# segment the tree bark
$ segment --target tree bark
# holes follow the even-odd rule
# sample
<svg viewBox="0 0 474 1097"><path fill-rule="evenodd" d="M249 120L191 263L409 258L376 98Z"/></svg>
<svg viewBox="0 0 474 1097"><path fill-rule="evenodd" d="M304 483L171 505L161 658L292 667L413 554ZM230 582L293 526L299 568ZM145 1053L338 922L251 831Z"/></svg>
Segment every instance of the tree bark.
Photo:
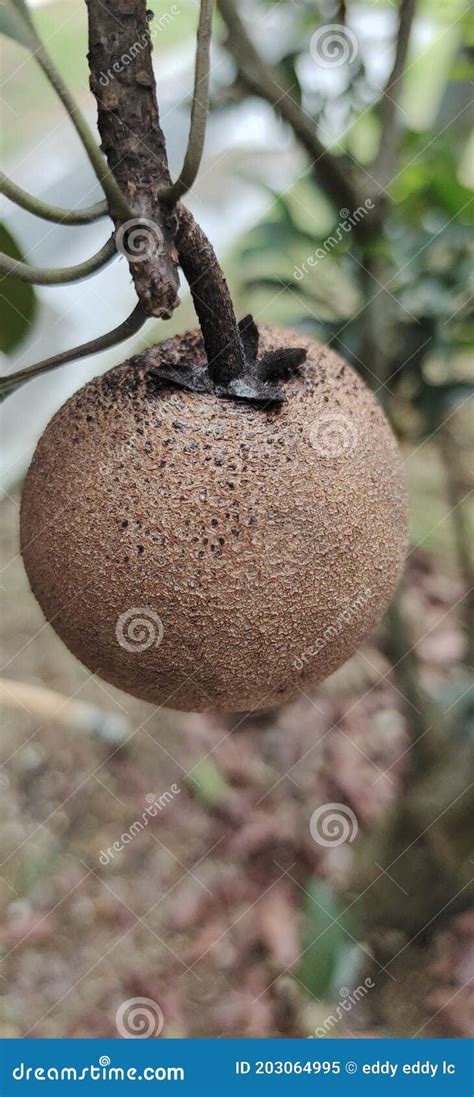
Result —
<svg viewBox="0 0 474 1097"><path fill-rule="evenodd" d="M187 209L158 200L157 193L170 185L165 139L160 126L145 0L86 0L89 12L89 46L90 84L98 106L98 122L103 148L110 168L131 205L148 223L144 232L152 237L155 224L163 242L162 247L138 263L129 262L138 297L146 314L168 318L178 303L178 260L189 284L202 331L212 379L225 383L244 372L246 365L244 351L229 290L212 246Z"/></svg>
<svg viewBox="0 0 474 1097"><path fill-rule="evenodd" d="M98 126L104 151L110 168L137 219L125 223L110 210L120 234L119 248L128 260L138 296L146 315L169 318L179 303L178 258L175 243L177 222L174 208L160 204L157 197L158 189L171 185L164 137L160 124L151 54L150 27L144 0L86 0L89 17L89 47L90 85L98 106Z"/></svg>

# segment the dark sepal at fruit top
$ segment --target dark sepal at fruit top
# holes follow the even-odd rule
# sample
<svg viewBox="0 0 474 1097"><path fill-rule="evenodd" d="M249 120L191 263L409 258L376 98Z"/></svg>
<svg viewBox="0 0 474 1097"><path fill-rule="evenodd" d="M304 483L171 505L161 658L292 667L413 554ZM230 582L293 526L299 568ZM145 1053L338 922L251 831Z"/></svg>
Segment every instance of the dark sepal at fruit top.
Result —
<svg viewBox="0 0 474 1097"><path fill-rule="evenodd" d="M181 368L162 366L157 370L152 370L150 375L157 381L202 394L213 393L220 397L247 401L260 406L269 406L283 403L285 399L284 391L274 383L279 380L288 380L297 373L306 358L307 353L304 348L284 348L258 356L259 338L258 328L250 314L238 323L239 334L243 347L246 369L240 376L232 378L228 383L223 384L213 380L205 357L194 365ZM215 362L213 372L218 375Z"/></svg>

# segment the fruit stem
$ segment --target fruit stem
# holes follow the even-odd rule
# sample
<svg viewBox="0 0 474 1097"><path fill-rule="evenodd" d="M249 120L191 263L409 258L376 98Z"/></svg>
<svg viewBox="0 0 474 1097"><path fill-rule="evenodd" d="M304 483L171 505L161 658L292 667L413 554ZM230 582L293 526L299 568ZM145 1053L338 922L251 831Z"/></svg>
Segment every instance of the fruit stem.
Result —
<svg viewBox="0 0 474 1097"><path fill-rule="evenodd" d="M226 385L232 380L245 374L247 370L246 358L228 285L211 244L188 210L179 206L179 226L177 240L180 263L188 282L203 336L208 362L209 375L215 383Z"/></svg>

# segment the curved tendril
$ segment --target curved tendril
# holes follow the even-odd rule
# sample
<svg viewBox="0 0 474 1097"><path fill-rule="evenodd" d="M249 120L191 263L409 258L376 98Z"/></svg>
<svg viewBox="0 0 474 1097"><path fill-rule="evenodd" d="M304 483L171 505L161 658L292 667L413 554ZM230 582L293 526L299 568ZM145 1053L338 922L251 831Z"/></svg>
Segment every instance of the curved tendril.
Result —
<svg viewBox="0 0 474 1097"><path fill-rule="evenodd" d="M33 266L0 252L0 272L4 277L13 276L27 283L41 285L57 285L66 284L83 279L95 273L110 262L117 252L115 232L100 250L87 260L68 268L42 268Z"/></svg>
<svg viewBox="0 0 474 1097"><path fill-rule="evenodd" d="M5 195L8 199L28 212L45 220L60 224L71 225L82 225L91 223L108 214L107 202L102 201L83 209L69 210L49 204L23 190L1 171L0 173L0 193Z"/></svg>
<svg viewBox="0 0 474 1097"><path fill-rule="evenodd" d="M174 204L190 190L197 176L203 153L209 102L210 56L214 0L201 0L197 40L194 86L189 137L182 170L178 178L173 184L159 192L159 199L168 204Z"/></svg>
<svg viewBox="0 0 474 1097"><path fill-rule="evenodd" d="M140 304L137 304L128 318L115 328L105 334L71 349L59 353L39 362L34 366L0 378L0 397L8 395L23 383L38 376L75 360L93 355L118 344L124 341L139 331L147 319Z"/></svg>

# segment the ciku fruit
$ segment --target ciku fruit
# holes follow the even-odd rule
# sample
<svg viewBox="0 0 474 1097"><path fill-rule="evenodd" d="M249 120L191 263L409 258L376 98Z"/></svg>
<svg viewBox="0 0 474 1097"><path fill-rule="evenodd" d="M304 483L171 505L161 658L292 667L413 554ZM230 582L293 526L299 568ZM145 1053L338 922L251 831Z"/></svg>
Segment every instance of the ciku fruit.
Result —
<svg viewBox="0 0 474 1097"><path fill-rule="evenodd" d="M406 488L396 442L379 405L359 376L338 355L291 330L260 326L257 351L269 374L279 352L294 363L281 383L282 404L261 392L258 400L228 398L208 385L202 335L197 331L163 342L84 385L55 415L39 441L23 490L21 521L22 553L30 583L48 621L80 662L108 682L155 705L188 710L243 710L267 708L307 691L348 659L382 616L396 588L405 555L407 516Z"/></svg>

